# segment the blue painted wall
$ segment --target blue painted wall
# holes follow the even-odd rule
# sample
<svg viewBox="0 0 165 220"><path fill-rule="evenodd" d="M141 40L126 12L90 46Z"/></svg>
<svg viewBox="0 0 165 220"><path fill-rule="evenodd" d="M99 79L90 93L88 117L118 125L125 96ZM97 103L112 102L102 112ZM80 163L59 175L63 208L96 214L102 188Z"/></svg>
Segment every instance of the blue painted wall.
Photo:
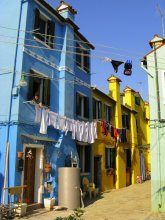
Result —
<svg viewBox="0 0 165 220"><path fill-rule="evenodd" d="M2 190L4 174L5 154L5 147L8 140L10 143L9 167L8 172L8 186L21 185L21 172L16 171L17 151L23 151L23 144L27 142L21 138L21 134L25 133L33 135L39 135L39 126L34 123L35 111L34 106L23 102L28 101L27 92L28 94L28 87L19 87L19 82L22 71L27 75L32 68L51 78L51 85L50 110L71 118L77 119L75 112L76 112L76 104L75 100L77 91L81 92L89 97L90 103L90 113L91 111L91 89L73 83L76 76L86 83L90 84L90 75L77 67L75 54L75 38L74 29L68 24L61 24L55 17L42 7L32 0L26 1L16 0L13 2L9 0L2 0L0 4L0 26L9 27L17 30L16 31L5 29L3 29L3 34L14 38L8 40L13 42L15 44L0 44L0 87L4 88L0 94L0 167L0 198ZM49 148L50 157L53 167L50 177L53 187L53 192L49 195L45 192L43 196L54 196L57 198L58 194L58 187L57 183L58 173L58 167L64 166L66 156L72 152L74 156L78 157L75 140L72 140L70 132L66 135L62 132L51 127L48 127L48 132L45 136L58 141L58 144L52 144ZM36 41L31 31L34 29L34 20L35 16L34 12L36 7L40 9L46 16L55 22L55 36L61 36L53 39L55 46L53 50L50 50L41 43ZM46 59L55 64L55 68L46 64L40 60L31 56L25 52L26 49L38 56ZM15 71L5 75L1 68L7 69L13 71ZM26 75L26 81L29 82L29 77ZM26 30L18 32L17 29ZM69 50L72 53L65 53ZM74 41L68 41L67 39L70 39ZM64 17L68 17L66 13ZM89 120L91 120L91 112L90 116ZM74 15L71 19L74 20ZM89 177L91 179L91 173Z"/></svg>

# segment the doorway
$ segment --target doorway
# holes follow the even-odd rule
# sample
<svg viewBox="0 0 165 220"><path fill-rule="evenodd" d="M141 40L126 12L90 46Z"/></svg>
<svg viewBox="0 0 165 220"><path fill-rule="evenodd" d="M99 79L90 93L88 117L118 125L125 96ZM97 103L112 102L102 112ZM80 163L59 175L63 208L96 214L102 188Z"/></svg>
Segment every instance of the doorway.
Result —
<svg viewBox="0 0 165 220"><path fill-rule="evenodd" d="M102 187L102 183L101 168L101 156L98 156L94 157L94 180L95 186L97 189L98 187L100 192Z"/></svg>
<svg viewBox="0 0 165 220"><path fill-rule="evenodd" d="M35 178L35 169L36 153L36 149L34 148L27 147L25 150L25 158L24 175L24 185L27 185L27 187L24 193L24 197L27 204L35 203L34 202L34 194ZM27 156L30 152L31 156L32 154L31 158Z"/></svg>

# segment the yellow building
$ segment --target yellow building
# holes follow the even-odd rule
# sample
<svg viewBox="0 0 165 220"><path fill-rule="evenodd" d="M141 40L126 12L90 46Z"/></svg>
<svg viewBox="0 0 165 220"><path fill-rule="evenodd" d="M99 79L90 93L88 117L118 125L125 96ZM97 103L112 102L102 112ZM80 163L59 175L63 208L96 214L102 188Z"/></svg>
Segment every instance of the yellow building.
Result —
<svg viewBox="0 0 165 220"><path fill-rule="evenodd" d="M145 171L150 169L149 134L149 104L143 101L139 93L130 88L126 87L122 94L120 91L120 86L121 80L113 75L108 78L109 86L109 95L105 94L96 87L92 87L93 91L93 120L98 120L97 129L98 137L92 146L93 180L97 188L103 191L109 190L113 188L121 188L137 182L137 177L142 175L144 180Z"/></svg>

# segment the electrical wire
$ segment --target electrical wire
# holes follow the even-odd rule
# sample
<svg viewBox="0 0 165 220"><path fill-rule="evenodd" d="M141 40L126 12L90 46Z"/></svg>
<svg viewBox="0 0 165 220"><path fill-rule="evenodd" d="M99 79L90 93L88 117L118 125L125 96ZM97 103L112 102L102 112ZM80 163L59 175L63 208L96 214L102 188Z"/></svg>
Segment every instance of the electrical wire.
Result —
<svg viewBox="0 0 165 220"><path fill-rule="evenodd" d="M31 33L35 34L34 33L39 35L42 36L48 36L46 37L56 38L65 39L64 37L60 37L55 35L42 34L38 32L33 31L35 30L31 31L27 31L23 30L20 29L19 31L27 33ZM103 47L109 49L119 50L121 51L128 52L130 51L118 48L108 46L99 44L98 46ZM80 42L85 44L89 44L89 42L85 41L81 41L83 40L79 41L74 39L67 39L67 41L71 41ZM13 30L18 31L18 29L11 28L7 27L1 26L0 27L1 28L9 30ZM139 59L138 57L131 57L130 58L136 59L140 60ZM125 56L127 55L116 54L115 55L121 56ZM78 48L80 47L70 46L68 47ZM33 39L28 39L24 38L27 40L29 40L33 41ZM158 56L158 59L163 59L164 61L164 58L159 58ZM81 46L80 48L82 48ZM87 48L86 50L88 50ZM140 56L140 53L139 54Z"/></svg>

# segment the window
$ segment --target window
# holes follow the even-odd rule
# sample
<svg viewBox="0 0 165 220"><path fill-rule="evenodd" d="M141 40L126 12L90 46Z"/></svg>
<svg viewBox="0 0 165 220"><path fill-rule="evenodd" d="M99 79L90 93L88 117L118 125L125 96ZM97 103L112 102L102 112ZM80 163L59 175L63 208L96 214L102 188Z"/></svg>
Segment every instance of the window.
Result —
<svg viewBox="0 0 165 220"><path fill-rule="evenodd" d="M85 173L88 172L89 174L90 170L90 156L91 158L90 151L90 146L88 145L77 145L77 149L79 157L79 166L81 170L81 172Z"/></svg>
<svg viewBox="0 0 165 220"><path fill-rule="evenodd" d="M141 106L140 105L140 97L135 96L135 105Z"/></svg>
<svg viewBox="0 0 165 220"><path fill-rule="evenodd" d="M81 95L83 94L77 93L76 96L76 112L77 116L79 116L83 118L89 118L89 98L86 96Z"/></svg>
<svg viewBox="0 0 165 220"><path fill-rule="evenodd" d="M109 106L105 104L104 104L105 118L107 122L110 122L111 120L111 118L112 114L111 116L112 112L112 108Z"/></svg>
<svg viewBox="0 0 165 220"><path fill-rule="evenodd" d="M35 11L35 20L34 27L35 33L34 33L37 38L45 43L49 46L53 48L54 32L55 26L54 22L50 20L42 14L40 12L37 8Z"/></svg>
<svg viewBox="0 0 165 220"><path fill-rule="evenodd" d="M131 168L131 150L129 149L125 149L125 158L126 168Z"/></svg>
<svg viewBox="0 0 165 220"><path fill-rule="evenodd" d="M77 66L78 66L84 70L89 73L90 63L89 55L89 51L84 49L81 47L80 46L77 42L76 45L76 62Z"/></svg>
<svg viewBox="0 0 165 220"><path fill-rule="evenodd" d="M122 127L128 129L130 128L130 116L126 114L123 114L122 117Z"/></svg>
<svg viewBox="0 0 165 220"><path fill-rule="evenodd" d="M116 167L116 149L114 148L105 148L105 167L106 169L113 168L115 169Z"/></svg>
<svg viewBox="0 0 165 220"><path fill-rule="evenodd" d="M42 103L47 106L50 106L50 79L46 78L42 75L35 72L31 70L31 75L29 77L29 81L28 96L28 100L32 100L33 99L35 94L37 93L39 94L39 98Z"/></svg>
<svg viewBox="0 0 165 220"><path fill-rule="evenodd" d="M94 99L93 100L93 119L101 119L102 117L102 105L101 101Z"/></svg>

